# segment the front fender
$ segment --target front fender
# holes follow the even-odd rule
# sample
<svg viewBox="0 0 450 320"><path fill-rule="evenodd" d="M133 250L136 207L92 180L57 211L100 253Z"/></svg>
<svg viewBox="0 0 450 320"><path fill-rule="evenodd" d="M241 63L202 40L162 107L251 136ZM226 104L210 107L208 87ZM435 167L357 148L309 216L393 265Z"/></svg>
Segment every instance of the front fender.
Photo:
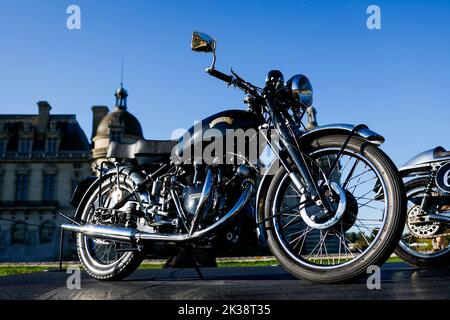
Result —
<svg viewBox="0 0 450 320"><path fill-rule="evenodd" d="M355 135L360 137L366 140L371 143L378 145L383 144L385 140L384 137L368 128L367 125L362 124L357 126L350 124L332 124L314 128L310 130L301 136L300 140L309 140L321 136L341 133L345 134L349 134L356 129Z"/></svg>
<svg viewBox="0 0 450 320"><path fill-rule="evenodd" d="M354 130L354 135L364 139L368 142L374 144L379 145L383 144L385 140L384 137L371 130L365 125L337 124L332 124L314 128L304 133L299 139L300 145L307 142L322 136L337 134L349 134ZM255 214L256 230L259 239L262 243L266 241L266 235L264 225L264 223L259 223L264 220L264 208L268 189L279 166L279 161L274 160L263 176L259 184L256 196L256 210Z"/></svg>

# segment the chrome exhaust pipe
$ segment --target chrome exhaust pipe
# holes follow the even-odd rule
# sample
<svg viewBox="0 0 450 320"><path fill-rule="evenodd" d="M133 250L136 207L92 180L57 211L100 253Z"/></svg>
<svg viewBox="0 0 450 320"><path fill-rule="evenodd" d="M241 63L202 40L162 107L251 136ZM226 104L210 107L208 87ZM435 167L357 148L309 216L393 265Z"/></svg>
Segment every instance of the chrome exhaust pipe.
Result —
<svg viewBox="0 0 450 320"><path fill-rule="evenodd" d="M64 224L60 227L66 231L78 233L94 238L98 239L120 241L118 242L136 243L141 240L158 241L171 241L178 242L187 240L187 236L178 236L159 234L155 234L140 232L135 229L120 227L104 226L88 224L83 226L73 225L68 224Z"/></svg>
<svg viewBox="0 0 450 320"><path fill-rule="evenodd" d="M244 182L244 191L235 205L228 213L219 220L207 228L195 232L191 235L186 234L182 235L162 234L156 234L138 231L138 230L129 228L95 225L90 224L84 225L62 224L61 228L66 231L78 233L94 238L135 243L143 241L183 242L197 240L216 232L229 221L236 216L247 203L251 196L253 188L253 183L248 180Z"/></svg>
<svg viewBox="0 0 450 320"><path fill-rule="evenodd" d="M107 240L114 240L126 242L133 242L135 236L138 231L134 229L121 227L115 227L98 225L88 224L84 225L62 224L61 228L66 231L80 233L90 237Z"/></svg>

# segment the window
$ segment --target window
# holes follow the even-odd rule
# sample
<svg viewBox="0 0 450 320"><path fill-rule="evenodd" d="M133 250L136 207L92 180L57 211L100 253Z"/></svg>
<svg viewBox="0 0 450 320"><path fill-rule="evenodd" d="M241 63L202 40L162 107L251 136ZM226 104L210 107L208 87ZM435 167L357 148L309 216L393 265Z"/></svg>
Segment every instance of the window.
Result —
<svg viewBox="0 0 450 320"><path fill-rule="evenodd" d="M31 153L32 149L32 145L33 141L34 140L26 138L28 139L22 139L20 140L19 153Z"/></svg>
<svg viewBox="0 0 450 320"><path fill-rule="evenodd" d="M56 175L52 174L44 174L44 178L43 195L43 200L46 201L54 201L55 199Z"/></svg>
<svg viewBox="0 0 450 320"><path fill-rule="evenodd" d="M2 199L4 187L4 172L1 171L1 167L0 170L0 202Z"/></svg>
<svg viewBox="0 0 450 320"><path fill-rule="evenodd" d="M120 143L122 139L122 132L120 131L111 131L110 134L110 142L115 142Z"/></svg>
<svg viewBox="0 0 450 320"><path fill-rule="evenodd" d="M47 153L52 154L57 153L58 151L58 139L56 138L48 138L47 141Z"/></svg>
<svg viewBox="0 0 450 320"><path fill-rule="evenodd" d="M4 153L6 152L6 140L4 139L0 139L0 156Z"/></svg>
<svg viewBox="0 0 450 320"><path fill-rule="evenodd" d="M29 178L27 174L18 174L16 177L16 201L27 201L28 191Z"/></svg>
<svg viewBox="0 0 450 320"><path fill-rule="evenodd" d="M40 227L40 243L47 244L45 243L52 243L53 238L55 229L56 228L54 223L51 221L47 221L43 223L42 223Z"/></svg>
<svg viewBox="0 0 450 320"><path fill-rule="evenodd" d="M27 230L27 226L22 222L17 222L12 226L11 233L11 242L14 244L21 244L25 243L26 239Z"/></svg>
<svg viewBox="0 0 450 320"><path fill-rule="evenodd" d="M27 132L28 133L32 131L32 123L30 122L24 122L23 125L23 132Z"/></svg>

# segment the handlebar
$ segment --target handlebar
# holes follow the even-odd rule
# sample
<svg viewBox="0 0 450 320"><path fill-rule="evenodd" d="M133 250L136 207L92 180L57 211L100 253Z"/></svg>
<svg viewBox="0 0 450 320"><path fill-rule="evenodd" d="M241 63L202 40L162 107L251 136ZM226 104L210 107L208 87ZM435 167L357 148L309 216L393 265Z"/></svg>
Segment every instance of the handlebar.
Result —
<svg viewBox="0 0 450 320"><path fill-rule="evenodd" d="M208 68L206 71L208 74L221 80L225 82L229 85L233 85L247 93L251 94L255 96L258 96L258 88L242 79L237 74L232 71L231 71L233 75L228 75L224 73L213 68Z"/></svg>
<svg viewBox="0 0 450 320"><path fill-rule="evenodd" d="M233 77L231 76L214 69L209 68L208 70L207 68L207 73L214 77L215 77L225 82L230 85L233 83Z"/></svg>

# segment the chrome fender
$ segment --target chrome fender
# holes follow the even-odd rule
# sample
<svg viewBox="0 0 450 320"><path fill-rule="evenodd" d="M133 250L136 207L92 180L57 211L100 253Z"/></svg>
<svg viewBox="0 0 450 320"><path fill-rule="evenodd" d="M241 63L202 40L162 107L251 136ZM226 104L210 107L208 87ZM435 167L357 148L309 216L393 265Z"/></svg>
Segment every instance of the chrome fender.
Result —
<svg viewBox="0 0 450 320"><path fill-rule="evenodd" d="M90 177L90 184L84 187L85 192L83 196L79 202L75 212L74 219L75 221L80 222L81 220L81 216L85 206L91 195L97 188L98 190L100 178L98 177ZM129 167L121 166L123 167L119 167L119 172L128 176L132 179L135 185L136 185L145 180L145 178L138 172ZM117 168L113 168L103 174L103 180L109 176L113 175L117 173ZM143 194L139 194L141 195L141 200L146 202L148 201Z"/></svg>

